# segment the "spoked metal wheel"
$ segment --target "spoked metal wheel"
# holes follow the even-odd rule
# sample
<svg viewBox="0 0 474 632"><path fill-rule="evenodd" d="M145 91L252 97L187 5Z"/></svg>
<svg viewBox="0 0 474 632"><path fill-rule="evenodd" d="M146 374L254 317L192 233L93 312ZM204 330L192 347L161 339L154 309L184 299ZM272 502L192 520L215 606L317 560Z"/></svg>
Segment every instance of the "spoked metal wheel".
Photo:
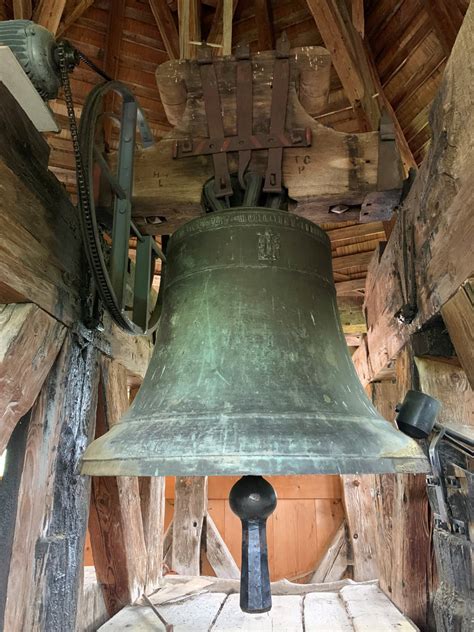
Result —
<svg viewBox="0 0 474 632"><path fill-rule="evenodd" d="M157 256L165 263L165 257L152 236L140 234L132 219L133 162L137 127L144 147L150 146L154 141L142 111L130 90L123 83L112 81L97 86L89 95L83 109L79 129L79 138L85 183L84 191L79 193L81 223L88 262L93 272L99 295L116 324L131 334L148 334L157 327L161 304L153 296L152 283ZM120 125L116 167L109 166L104 153L104 125ZM121 101L120 116L104 112L104 98L113 92ZM108 182L109 198L106 204L99 204L98 181ZM129 257L130 240L136 241L136 257L134 267Z"/></svg>

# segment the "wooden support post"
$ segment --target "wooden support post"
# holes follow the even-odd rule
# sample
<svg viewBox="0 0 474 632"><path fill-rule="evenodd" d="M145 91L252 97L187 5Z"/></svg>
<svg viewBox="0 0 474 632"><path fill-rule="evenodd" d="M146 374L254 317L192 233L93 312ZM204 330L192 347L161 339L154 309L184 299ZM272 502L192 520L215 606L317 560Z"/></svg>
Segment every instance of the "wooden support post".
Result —
<svg viewBox="0 0 474 632"><path fill-rule="evenodd" d="M147 560L146 569L147 567L145 591L148 594L156 590L159 586L159 581L162 575L164 532L165 490L165 477L148 477L140 479L140 493L142 517Z"/></svg>
<svg viewBox="0 0 474 632"><path fill-rule="evenodd" d="M215 56L226 55L231 55L232 51L232 24L234 15L238 0L217 0L216 8L215 12L207 40L207 43L212 44L222 45L222 48L213 48Z"/></svg>
<svg viewBox="0 0 474 632"><path fill-rule="evenodd" d="M0 479L0 506L2 510L0 514L0 629L4 630L4 618L8 584L18 504L18 499L25 456L28 427L31 413L27 413L16 425L12 433L8 444L3 475Z"/></svg>
<svg viewBox="0 0 474 632"><path fill-rule="evenodd" d="M430 515L426 486L426 479L424 475L396 475L389 474L373 476L375 483L375 493L372 499L372 512L375 517L375 530L368 535L375 540L380 586L396 605L422 629L426 629L430 617L429 606L434 570L432 564ZM372 393L373 403L387 420L392 421L395 416L395 407L398 401L402 401L407 391L418 386L416 378L413 350L408 344L396 360L396 380L380 382L372 385Z"/></svg>
<svg viewBox="0 0 474 632"><path fill-rule="evenodd" d="M65 327L34 304L33 303L0 305L0 328L1 334L0 357L0 455L4 451L16 424L24 414L29 411L37 397L43 383L60 349L65 336Z"/></svg>
<svg viewBox="0 0 474 632"><path fill-rule="evenodd" d="M179 33L180 59L193 59L197 57L198 46L195 44L201 42L200 6L199 0L178 0Z"/></svg>
<svg viewBox="0 0 474 632"><path fill-rule="evenodd" d="M4 630L54 630L58 632L69 632L75 629L78 596L82 585L83 553L88 511L90 483L88 478L79 475L79 461L94 429L98 372L97 349L72 334L68 334L59 355L32 411L27 435L25 459L18 500L16 524L11 559L4 622Z"/></svg>
<svg viewBox="0 0 474 632"><path fill-rule="evenodd" d="M378 569L375 538L376 518L374 510L375 482L374 475L367 474L363 475L342 475L343 492L349 535L349 542L352 553L353 567L353 580L358 581L363 581L375 579L379 576Z"/></svg>
<svg viewBox="0 0 474 632"><path fill-rule="evenodd" d="M186 575L200 575L200 558L201 540L204 518L207 512L207 477L176 477L175 490L175 501L173 521L172 558L172 567L175 572Z"/></svg>
<svg viewBox="0 0 474 632"><path fill-rule="evenodd" d="M140 502L139 480L135 477L92 477L92 499L89 526L93 554L98 580L103 588L104 598L108 611L111 616L124 606L135 601L143 592L146 584L147 564L147 556ZM112 426L117 423L129 406L126 373L121 364L102 357L101 366L101 380L97 413L97 427L96 436L101 436Z"/></svg>

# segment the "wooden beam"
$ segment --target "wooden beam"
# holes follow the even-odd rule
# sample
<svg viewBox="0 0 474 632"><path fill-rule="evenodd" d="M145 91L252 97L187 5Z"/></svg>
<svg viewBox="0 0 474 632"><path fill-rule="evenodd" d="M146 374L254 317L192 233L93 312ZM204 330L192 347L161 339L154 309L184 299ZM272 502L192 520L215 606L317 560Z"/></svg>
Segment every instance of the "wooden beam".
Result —
<svg viewBox="0 0 474 632"><path fill-rule="evenodd" d="M378 129L380 114L377 100L373 98L377 91L366 59L364 54L362 38L353 25L346 6L342 0L306 0L326 47L330 52L333 63L349 100L357 116L364 131Z"/></svg>
<svg viewBox="0 0 474 632"><path fill-rule="evenodd" d="M200 560L201 538L204 518L207 512L207 477L176 477L175 490L175 500L173 520L172 557L172 569L179 574L188 575L200 575Z"/></svg>
<svg viewBox="0 0 474 632"><path fill-rule="evenodd" d="M441 313L456 351L456 353L466 374L472 388L474 388L474 278L470 277L459 289L450 300L445 303L441 309Z"/></svg>
<svg viewBox="0 0 474 632"><path fill-rule="evenodd" d="M330 58L327 50L319 47L306 47L293 50L290 57L291 75L288 111L295 126L311 129L313 144L309 147L285 149L282 169L283 181L295 203L290 210L317 223L346 219L349 212L358 217L358 211L349 211L341 217L329 212L329 207L342 203L354 205L362 203L368 193L378 190L379 133L375 132L364 134L343 134L318 123L300 106L295 78L304 75L304 101L315 106L324 101L329 87L330 73ZM171 233L183 222L202 214L201 200L203 183L213 175L211 156L190 156L185 159L169 160L177 141L188 135L196 140L206 138L208 133L202 98L188 100L187 119L152 148L138 152L136 159L134 189L134 219L140 226L151 227L158 234L162 232ZM176 61L169 61L159 67L156 74L161 96L173 85L182 80L190 91L201 90L199 64L193 60L186 64ZM260 110L270 109L271 91L275 52L265 51L252 58L253 69L258 71L259 83L258 90ZM225 126L234 124L228 114L235 106L234 91L228 88L235 83L234 67L222 58L215 60ZM265 162L259 152L253 152L249 169L262 173ZM142 217L165 216L167 222L144 224ZM254 132L265 132L265 117L254 122ZM231 153L229 169L235 169L234 158ZM401 187L400 173L395 184L391 189ZM164 102L175 103L174 92Z"/></svg>
<svg viewBox="0 0 474 632"><path fill-rule="evenodd" d="M198 48L196 44L201 42L200 6L200 0L178 0L179 36L180 59L193 59L197 58Z"/></svg>
<svg viewBox="0 0 474 632"><path fill-rule="evenodd" d="M83 573L83 553L89 503L90 479L79 474L82 454L94 431L98 374L98 351L91 345L69 332L60 353L32 411L28 429L25 458L19 493L16 523L11 559L4 623L4 630L57 630L63 632L76 629L76 614Z"/></svg>
<svg viewBox="0 0 474 632"><path fill-rule="evenodd" d="M428 628L430 595L432 595L433 567L431 537L431 519L424 475L386 475L375 475L374 493L371 497L376 523L376 531L365 536L375 540L380 586L400 610L406 614L421 629ZM395 380L384 381L371 385L373 403L382 415L389 421L393 422L397 403L402 401L408 389L421 388L417 381L412 346L408 343L397 358L395 365Z"/></svg>
<svg viewBox="0 0 474 632"><path fill-rule="evenodd" d="M1 334L0 357L0 454L2 454L17 423L30 409L35 401L63 343L66 330L64 326L32 303L0 305L0 328Z"/></svg>
<svg viewBox="0 0 474 632"><path fill-rule="evenodd" d="M61 323L72 328L82 319L81 291L86 282L85 275L87 271L83 262L81 233L76 210L63 186L47 168L50 151L47 144L9 92L0 83L0 183L3 193L0 197L0 212L4 228L0 233L0 303L32 302ZM142 378L147 369L153 346L150 338L129 336L111 323L107 314L104 319L105 331L100 335L95 332L89 332L90 339L126 367L131 380ZM25 258L25 248L29 254Z"/></svg>
<svg viewBox="0 0 474 632"><path fill-rule="evenodd" d="M353 563L353 580L358 581L364 581L379 578L374 536L376 519L373 509L373 501L375 481L374 475L366 474L364 475L347 475L341 476L346 517L349 533L349 540Z"/></svg>
<svg viewBox="0 0 474 632"><path fill-rule="evenodd" d="M351 0L351 13L352 23L356 31L358 32L362 39L364 39L365 33L365 25L364 4L364 0Z"/></svg>
<svg viewBox="0 0 474 632"><path fill-rule="evenodd" d="M167 0L149 0L150 6L165 47L170 59L179 59L180 54L178 30L177 30L173 15L169 6Z"/></svg>
<svg viewBox="0 0 474 632"><path fill-rule="evenodd" d="M57 31L57 36L59 37L63 35L87 10L94 2L94 0L77 0L70 8L67 4Z"/></svg>
<svg viewBox="0 0 474 632"><path fill-rule="evenodd" d="M463 20L463 14L456 2L451 2L448 0L423 0L424 7L429 16L437 36L446 55L449 56L450 54Z"/></svg>
<svg viewBox="0 0 474 632"><path fill-rule="evenodd" d="M26 442L30 417L29 412L17 423L9 441L7 451L4 455L4 469L0 486L0 505L3 509L0 513L0 557L1 561L0 568L0 629L5 630L4 623L4 618L8 584L18 505L18 500L26 449Z"/></svg>
<svg viewBox="0 0 474 632"><path fill-rule="evenodd" d="M147 555L140 502L139 479L131 477L92 477L92 498L89 525L93 555L98 581L102 585L104 598L108 611L111 616L125 605L133 602L143 594L146 585L147 563ZM101 359L101 379L97 412L96 439L118 422L129 406L126 373L121 365L106 358Z"/></svg>
<svg viewBox="0 0 474 632"><path fill-rule="evenodd" d="M326 552L319 562L315 571L308 583L311 584L337 581L343 578L347 569L348 563L348 544L346 530L346 524L344 521L335 534L328 547Z"/></svg>
<svg viewBox="0 0 474 632"><path fill-rule="evenodd" d="M150 594L158 589L160 580L162 575L164 529L165 495L165 477L144 477L140 479L140 496L144 535L147 556L145 593Z"/></svg>
<svg viewBox="0 0 474 632"><path fill-rule="evenodd" d="M228 579L240 579L240 571L224 540L218 530L211 516L208 512L205 519L206 529L206 554L208 561L215 573L216 577Z"/></svg>
<svg viewBox="0 0 474 632"><path fill-rule="evenodd" d="M30 20L32 16L32 0L13 0L13 15L14 19Z"/></svg>
<svg viewBox="0 0 474 632"><path fill-rule="evenodd" d="M218 0L212 23L206 43L213 44L222 45L222 48L213 48L215 56L224 55L230 55L232 52L232 26L233 16L237 6L238 0Z"/></svg>
<svg viewBox="0 0 474 632"><path fill-rule="evenodd" d="M368 371L364 379L373 381L397 355L414 331L418 330L439 311L473 273L472 248L474 241L474 228L470 215L470 209L474 203L470 166L474 160L474 152L470 135L462 131L470 128L472 105L474 99L473 70L468 58L470 50L474 49L474 5L470 5L444 73L431 118L433 131L430 152L404 204L404 212L400 214L382 256L373 260L367 274L365 310L367 317ZM404 324L396 318L403 306L414 301L416 312L412 323ZM364 351L362 344L352 357L355 361ZM456 102L455 114L448 104ZM446 274L446 261L450 261L448 274Z"/></svg>
<svg viewBox="0 0 474 632"><path fill-rule="evenodd" d="M66 4L66 0L40 0L34 13L33 20L37 23L46 28L55 35L56 35L64 9Z"/></svg>
<svg viewBox="0 0 474 632"><path fill-rule="evenodd" d="M270 0L255 0L254 6L255 14L255 19L257 26L258 51L273 50L275 46L275 39L274 35L272 13Z"/></svg>

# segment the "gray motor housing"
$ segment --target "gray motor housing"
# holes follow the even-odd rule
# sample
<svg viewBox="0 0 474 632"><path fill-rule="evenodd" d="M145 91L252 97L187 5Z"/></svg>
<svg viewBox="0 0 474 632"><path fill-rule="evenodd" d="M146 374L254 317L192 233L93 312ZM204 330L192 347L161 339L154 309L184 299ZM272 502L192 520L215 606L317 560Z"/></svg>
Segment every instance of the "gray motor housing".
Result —
<svg viewBox="0 0 474 632"><path fill-rule="evenodd" d="M56 44L54 37L47 29L28 20L12 20L10 21L0 21L0 45L5 45L10 48L40 95L45 100L56 98L61 84L59 70L54 55Z"/></svg>

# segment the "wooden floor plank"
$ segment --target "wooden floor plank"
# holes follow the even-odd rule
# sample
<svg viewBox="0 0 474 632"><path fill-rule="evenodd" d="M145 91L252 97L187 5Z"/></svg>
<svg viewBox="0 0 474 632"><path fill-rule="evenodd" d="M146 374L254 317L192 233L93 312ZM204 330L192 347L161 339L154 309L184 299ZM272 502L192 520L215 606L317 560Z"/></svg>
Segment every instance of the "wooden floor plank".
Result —
<svg viewBox="0 0 474 632"><path fill-rule="evenodd" d="M158 609L163 618L174 626L174 632L207 632L210 627L227 595L223 593L208 593L172 604L160 605ZM98 632L149 632L165 632L165 627L151 608L147 606L132 606L123 609L112 619L99 628Z"/></svg>
<svg viewBox="0 0 474 632"><path fill-rule="evenodd" d="M255 632L303 632L302 611L302 597L297 595L279 596L273 597L272 611L261 614L248 614L241 611L239 605L239 594L231 594L226 601L213 626L212 632Z"/></svg>
<svg viewBox="0 0 474 632"><path fill-rule="evenodd" d="M333 632L353 632L353 628L342 601L337 593L312 593L305 596L304 603L304 620L305 632L321 632L327 630Z"/></svg>
<svg viewBox="0 0 474 632"><path fill-rule="evenodd" d="M374 583L370 585L351 585L341 588L340 595L352 623L355 632L395 632L414 632L419 629L405 617Z"/></svg>

